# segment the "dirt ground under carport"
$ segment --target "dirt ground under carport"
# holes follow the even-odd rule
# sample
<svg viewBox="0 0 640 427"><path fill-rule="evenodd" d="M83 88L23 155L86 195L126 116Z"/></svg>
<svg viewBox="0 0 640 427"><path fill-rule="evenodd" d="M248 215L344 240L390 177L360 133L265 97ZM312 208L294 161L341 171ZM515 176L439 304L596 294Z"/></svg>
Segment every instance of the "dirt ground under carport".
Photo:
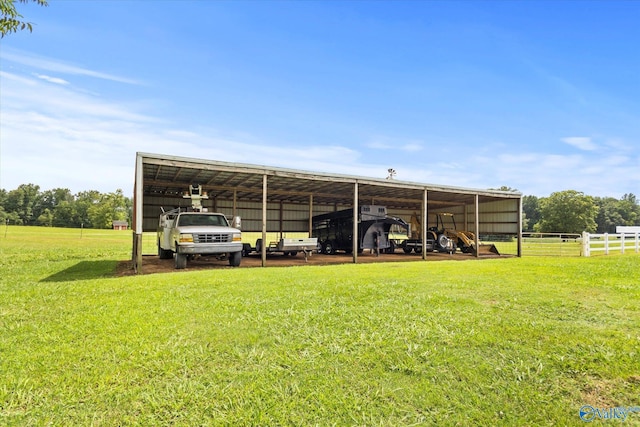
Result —
<svg viewBox="0 0 640 427"><path fill-rule="evenodd" d="M266 267L346 264L353 263L353 255L343 254L326 255L314 253L306 258L301 251L295 256L286 256L280 253L267 254ZM401 262L422 261L422 255L413 253L408 254L398 251L392 254L380 254L379 256L366 252L358 255L358 264L388 262ZM175 264L173 259L160 260L157 255L143 255L141 274L146 274L175 272ZM218 260L214 257L198 257L187 262L187 268L181 271L194 271L206 269L235 268L229 266L228 261L224 260ZM429 252L427 256L427 261L454 260L462 261L477 259L471 254L458 253L452 254ZM242 257L241 265L236 268L252 268L261 267L261 257L258 253ZM131 261L121 261L116 271L118 276L135 275ZM478 259L500 258L506 256L492 255L483 255Z"/></svg>

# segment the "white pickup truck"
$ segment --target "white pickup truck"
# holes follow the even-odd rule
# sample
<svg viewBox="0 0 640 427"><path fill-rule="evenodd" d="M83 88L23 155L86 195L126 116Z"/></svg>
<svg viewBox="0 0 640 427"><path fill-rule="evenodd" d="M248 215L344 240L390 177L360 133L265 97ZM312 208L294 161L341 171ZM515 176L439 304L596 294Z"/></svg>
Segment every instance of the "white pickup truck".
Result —
<svg viewBox="0 0 640 427"><path fill-rule="evenodd" d="M160 216L157 237L159 259L170 259L175 255L175 269L186 269L187 260L199 255L215 255L219 259L228 259L230 265L235 267L240 265L242 257L242 250L241 231L237 228L230 226L225 216L220 213L198 212L180 212L180 209L164 212Z"/></svg>

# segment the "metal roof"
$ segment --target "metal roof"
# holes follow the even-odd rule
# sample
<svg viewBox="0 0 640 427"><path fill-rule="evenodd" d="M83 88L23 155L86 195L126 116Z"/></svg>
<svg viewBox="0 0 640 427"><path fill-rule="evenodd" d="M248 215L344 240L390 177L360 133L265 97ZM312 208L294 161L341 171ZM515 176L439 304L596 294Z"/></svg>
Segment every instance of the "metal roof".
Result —
<svg viewBox="0 0 640 427"><path fill-rule="evenodd" d="M368 200L394 208L416 209L420 207L426 190L428 197L428 207L461 205L473 203L477 194L481 203L494 200L517 199L522 197L521 193L505 191L464 188L358 176L333 174L247 164L225 162L156 154L138 153L139 165L142 169L142 196L180 197L190 184L200 184L213 196L223 199L234 199L248 201L262 201L263 185L263 177L267 175L267 202L308 203L312 195L314 204L353 204L354 184L358 183L358 195L360 200Z"/></svg>

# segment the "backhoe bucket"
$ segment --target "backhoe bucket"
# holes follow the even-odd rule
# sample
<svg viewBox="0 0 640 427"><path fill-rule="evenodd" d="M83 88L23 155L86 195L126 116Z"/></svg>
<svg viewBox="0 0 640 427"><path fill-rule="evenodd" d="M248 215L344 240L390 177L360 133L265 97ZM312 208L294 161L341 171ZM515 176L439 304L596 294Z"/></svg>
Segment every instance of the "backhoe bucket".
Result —
<svg viewBox="0 0 640 427"><path fill-rule="evenodd" d="M481 255L483 254L487 255L492 254L500 255L498 250L494 244L480 244L479 247L479 252L477 252Z"/></svg>

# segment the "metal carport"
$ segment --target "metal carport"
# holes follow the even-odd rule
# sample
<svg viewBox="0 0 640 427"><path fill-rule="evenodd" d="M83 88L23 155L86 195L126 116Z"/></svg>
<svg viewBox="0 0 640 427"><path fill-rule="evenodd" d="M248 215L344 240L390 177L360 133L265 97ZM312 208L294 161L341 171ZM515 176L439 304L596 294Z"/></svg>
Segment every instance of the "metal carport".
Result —
<svg viewBox="0 0 640 427"><path fill-rule="evenodd" d="M261 231L264 238L268 230L268 223L275 222L267 216L267 207L276 204L298 205L308 218L310 231L310 219L318 209L326 210L336 210L338 206L354 207L354 236L359 203L381 204L399 212L420 212L423 218L427 218L428 211L449 208L463 209L466 222L468 207L473 213L473 228L478 239L482 216L483 227L496 233L517 235L517 255L521 257L522 194L515 192L464 188L355 176L303 171L299 170L145 153L136 153L133 216L133 246L132 257L134 269L138 272L142 267L142 232L156 230L161 205L181 204L183 192L193 183L199 183L212 194L211 207L224 206L235 216L240 209L256 220L248 222L250 230L244 229L247 222L243 218L243 231ZM426 241L427 221L422 221L422 241ZM266 251L262 250L262 266L266 265ZM353 262L357 263L358 251L353 249ZM281 227L285 220L281 211L278 221ZM491 206L490 210L481 213L481 206ZM426 260L426 251L422 251L422 258ZM279 212L269 212L276 216Z"/></svg>

